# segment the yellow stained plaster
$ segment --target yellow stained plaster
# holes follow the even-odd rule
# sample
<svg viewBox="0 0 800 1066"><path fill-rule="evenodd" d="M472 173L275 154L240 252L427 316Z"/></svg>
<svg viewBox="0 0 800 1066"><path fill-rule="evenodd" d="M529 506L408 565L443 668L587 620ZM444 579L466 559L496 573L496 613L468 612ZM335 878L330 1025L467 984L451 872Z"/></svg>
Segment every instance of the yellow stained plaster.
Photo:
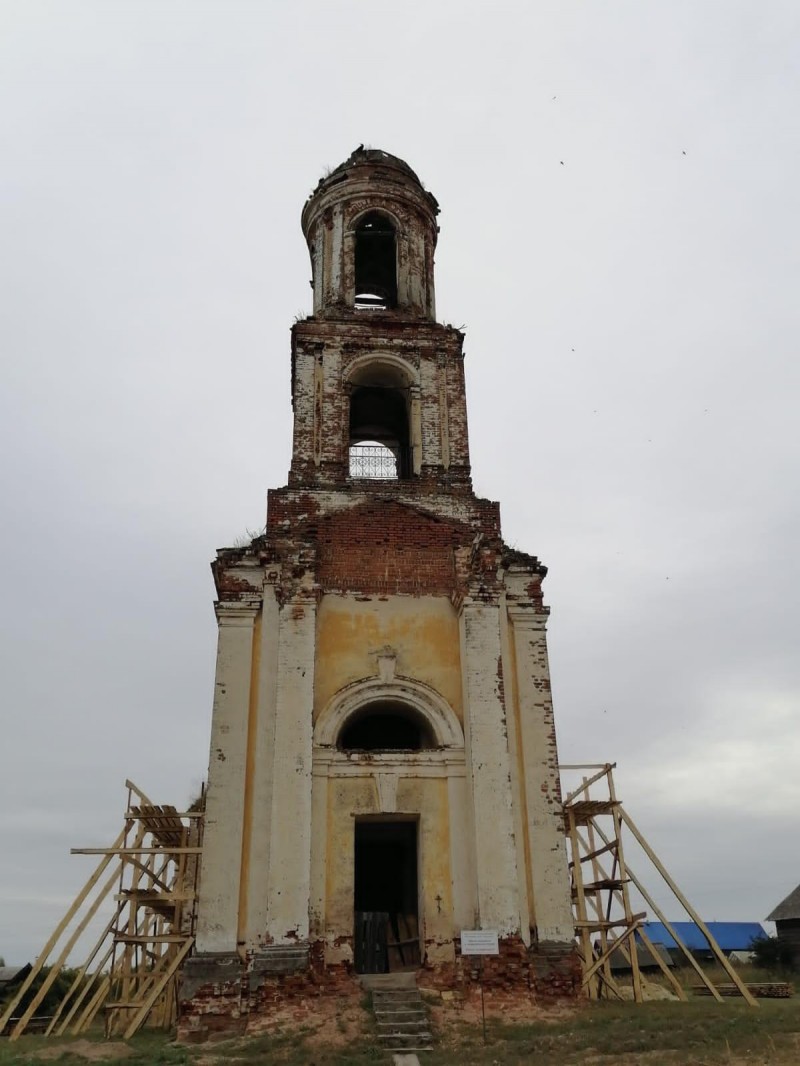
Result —
<svg viewBox="0 0 800 1066"><path fill-rule="evenodd" d="M452 937L452 893L450 859L450 833L447 782L443 779L428 779L409 776L399 782L397 813L386 817L391 820L406 816L419 819L418 855L418 882L423 893L420 898L420 916L425 938L444 939ZM353 923L354 860L354 839L356 816L377 815L377 793L372 775L362 777L331 779L329 793L325 925L329 936L351 935Z"/></svg>
<svg viewBox="0 0 800 1066"><path fill-rule="evenodd" d="M349 596L326 595L322 600L317 614L317 655L315 667L315 696L314 719L340 689L352 682L377 675L376 653L387 645L397 652L396 673L428 684L446 699L459 719L463 722L459 629L455 610L447 597L413 597L397 596L359 600Z"/></svg>

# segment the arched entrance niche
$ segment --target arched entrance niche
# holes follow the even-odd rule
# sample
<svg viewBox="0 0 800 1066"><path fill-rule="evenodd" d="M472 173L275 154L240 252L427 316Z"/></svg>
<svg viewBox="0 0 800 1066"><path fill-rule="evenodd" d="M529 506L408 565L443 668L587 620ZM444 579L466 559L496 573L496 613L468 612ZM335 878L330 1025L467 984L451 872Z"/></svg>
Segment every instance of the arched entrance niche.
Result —
<svg viewBox="0 0 800 1066"><path fill-rule="evenodd" d="M347 961L360 973L377 973L418 967L425 955L452 961L453 879L458 879L457 893L471 884L467 789L463 730L451 706L436 691L421 682L396 675L391 680L377 676L360 680L340 689L321 712L314 728L314 836L319 842L312 874L327 963ZM475 911L471 897L465 910Z"/></svg>
<svg viewBox="0 0 800 1066"><path fill-rule="evenodd" d="M366 723L383 717L397 737L416 738L416 745L381 748L364 745L354 750L393 750L420 751L443 748L463 748L464 738L460 723L448 703L434 690L420 682L399 677L390 683L377 678L354 682L338 692L319 716L314 733L315 746L346 750L343 742L369 736L370 730ZM380 730L375 726L372 731L376 736ZM408 727L404 732L401 722L407 723Z"/></svg>

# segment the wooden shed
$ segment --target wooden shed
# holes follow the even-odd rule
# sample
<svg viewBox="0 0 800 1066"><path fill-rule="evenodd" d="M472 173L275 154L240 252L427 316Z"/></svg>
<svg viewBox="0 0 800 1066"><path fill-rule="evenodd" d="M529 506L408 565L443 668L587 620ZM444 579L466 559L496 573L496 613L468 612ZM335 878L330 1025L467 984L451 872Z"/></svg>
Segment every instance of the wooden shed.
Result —
<svg viewBox="0 0 800 1066"><path fill-rule="evenodd" d="M791 949L794 966L800 968L800 884L768 915L767 920L775 922L778 939Z"/></svg>

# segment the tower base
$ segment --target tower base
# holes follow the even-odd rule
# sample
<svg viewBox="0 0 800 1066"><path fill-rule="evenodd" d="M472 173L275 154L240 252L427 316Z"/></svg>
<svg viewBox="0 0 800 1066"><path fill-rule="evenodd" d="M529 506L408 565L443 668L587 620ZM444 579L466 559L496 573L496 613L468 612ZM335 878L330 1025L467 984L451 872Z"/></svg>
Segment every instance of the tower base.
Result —
<svg viewBox="0 0 800 1066"><path fill-rule="evenodd" d="M364 994L362 986L350 963L325 964L323 942L287 947L273 947L249 954L245 962L238 954L209 954L192 956L184 967L179 992L178 1040L187 1043L202 1042L220 1034L243 1034L280 1008L323 997L351 997L357 1001ZM417 972L417 983L430 991L467 997L477 987L513 999L523 996L540 1003L578 997L581 993L581 966L574 942L541 943L529 949L518 936L500 940L500 955L483 957L461 956L459 941L454 942L455 958L451 963L424 963ZM303 1022L303 1011L299 1011L298 1026Z"/></svg>

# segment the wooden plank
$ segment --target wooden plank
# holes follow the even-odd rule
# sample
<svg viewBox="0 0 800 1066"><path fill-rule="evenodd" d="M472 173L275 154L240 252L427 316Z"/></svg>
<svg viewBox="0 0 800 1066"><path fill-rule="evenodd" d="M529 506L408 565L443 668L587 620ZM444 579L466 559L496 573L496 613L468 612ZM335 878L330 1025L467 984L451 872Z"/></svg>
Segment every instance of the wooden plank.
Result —
<svg viewBox="0 0 800 1066"><path fill-rule="evenodd" d="M611 929L630 925L637 922L642 921L647 917L647 912L638 912L638 913L615 920L595 920L588 918L583 921L579 919L575 921L576 928L584 927L593 931L599 931L602 929Z"/></svg>
<svg viewBox="0 0 800 1066"><path fill-rule="evenodd" d="M688 998L683 987L668 967L641 925L637 927L637 935L648 949L674 990L680 1000L687 1002ZM626 945L621 950L623 955L630 963L630 946ZM604 878L608 876L606 870L598 860L596 866ZM614 890L613 895L617 897L620 895L620 890ZM592 833L596 827L592 825L587 832ZM628 867L629 877L632 881L630 868ZM610 917L610 901L607 916ZM592 834L590 841L594 839Z"/></svg>
<svg viewBox="0 0 800 1066"><path fill-rule="evenodd" d="M149 996L136 1013L123 1034L123 1039L128 1040L135 1034L146 1018L151 1008L176 972L193 945L193 939L188 939L176 954L171 964L163 974L151 991Z"/></svg>
<svg viewBox="0 0 800 1066"><path fill-rule="evenodd" d="M714 956L739 990L742 996L751 1006L756 1007L758 1004L720 949L708 928L680 890L641 833L627 814L622 811L622 816L626 824L663 878L681 903L686 911L704 935Z"/></svg>
<svg viewBox="0 0 800 1066"><path fill-rule="evenodd" d="M623 947L626 941L636 932L635 926L629 928L616 940L612 942L612 945L607 952L603 952L594 962L584 975L584 983L586 983L603 965L607 963L613 953Z"/></svg>
<svg viewBox="0 0 800 1066"><path fill-rule="evenodd" d="M713 984L699 965L697 961L684 944L677 932L663 913L643 884L628 865L627 872L629 877L645 901L673 938L686 959L718 1002L722 1002L722 998L716 990ZM601 827L595 826L597 832L601 839L607 839Z"/></svg>
<svg viewBox="0 0 800 1066"><path fill-rule="evenodd" d="M115 869L110 878L106 880L95 899L61 951L28 1007L9 1036L10 1041L16 1040L24 1032L25 1028L58 976L60 970L76 942L101 905L108 893L112 890L117 878L117 872Z"/></svg>
<svg viewBox="0 0 800 1066"><path fill-rule="evenodd" d="M605 772L610 769L616 768L617 762L612 763L594 764L566 764L558 763L558 771L565 770L573 771L584 770L601 770Z"/></svg>
<svg viewBox="0 0 800 1066"><path fill-rule="evenodd" d="M72 984L60 1002L44 1035L49 1036L56 1026L60 1017L73 994L86 976L87 971L106 939L118 920L121 913L124 909L125 904L117 906L113 915L94 944L84 962L77 972ZM85 995L80 997L79 1002L86 996Z"/></svg>
<svg viewBox="0 0 800 1066"><path fill-rule="evenodd" d="M51 952L81 905L91 891L96 885L113 856L108 855L100 863L71 905L40 953L30 973L8 1005L0 1018L0 1033L2 1033L17 1007L47 961ZM124 831L119 834L114 846L120 846L126 837Z"/></svg>
<svg viewBox="0 0 800 1066"><path fill-rule="evenodd" d="M611 768L612 764L602 764L594 775L588 779L572 792L568 794L563 803L564 807L569 806L577 795L581 794L587 788L597 781L607 775ZM584 769L584 768L565 765L562 769Z"/></svg>
<svg viewBox="0 0 800 1066"><path fill-rule="evenodd" d="M109 992L111 987L111 979L109 975L105 975L92 998L80 1016L73 1029L73 1034L76 1035L86 1031L91 1025L99 1009Z"/></svg>
<svg viewBox="0 0 800 1066"><path fill-rule="evenodd" d="M63 1035L67 1030L73 1018L78 1011L94 985L103 975L103 968L111 957L113 950L113 944L110 944L105 952L98 960L95 971L88 977L66 1016L53 1035Z"/></svg>
<svg viewBox="0 0 800 1066"><path fill-rule="evenodd" d="M601 848L586 852L580 857L579 861L583 863L592 860L612 851L614 846L614 845L610 843ZM569 862L569 866L571 869L574 860Z"/></svg>
<svg viewBox="0 0 800 1066"><path fill-rule="evenodd" d="M202 854L202 848L195 846L187 847L135 847L127 848L123 847L101 848L70 848L70 855L103 855L124 857L142 855L160 855L169 856L185 854Z"/></svg>
<svg viewBox="0 0 800 1066"><path fill-rule="evenodd" d="M590 966L593 955L593 951L587 925L588 917L586 909L586 902L583 888L581 862L575 859L580 856L580 847L575 820L571 808L566 807L567 829L571 845L573 860L573 866L572 873L578 919L575 924L580 940L584 975ZM598 991L595 984L588 979L586 981L587 993L590 998L596 998Z"/></svg>
<svg viewBox="0 0 800 1066"><path fill-rule="evenodd" d="M620 806L616 805L612 812L616 838L616 857L619 867L619 876L625 883L628 879L626 871L622 838L622 824ZM638 954L634 949L630 956L632 982L635 1001L641 1003L643 1000L641 984L641 977L638 962ZM629 922L635 920L631 910L628 892L624 891L622 895L624 911ZM616 801L616 795L612 772L609 770L607 779L610 799Z"/></svg>
<svg viewBox="0 0 800 1066"><path fill-rule="evenodd" d="M186 938L183 934L135 934L121 933L114 936L115 941L126 944L137 945L157 943L171 944L184 942Z"/></svg>

